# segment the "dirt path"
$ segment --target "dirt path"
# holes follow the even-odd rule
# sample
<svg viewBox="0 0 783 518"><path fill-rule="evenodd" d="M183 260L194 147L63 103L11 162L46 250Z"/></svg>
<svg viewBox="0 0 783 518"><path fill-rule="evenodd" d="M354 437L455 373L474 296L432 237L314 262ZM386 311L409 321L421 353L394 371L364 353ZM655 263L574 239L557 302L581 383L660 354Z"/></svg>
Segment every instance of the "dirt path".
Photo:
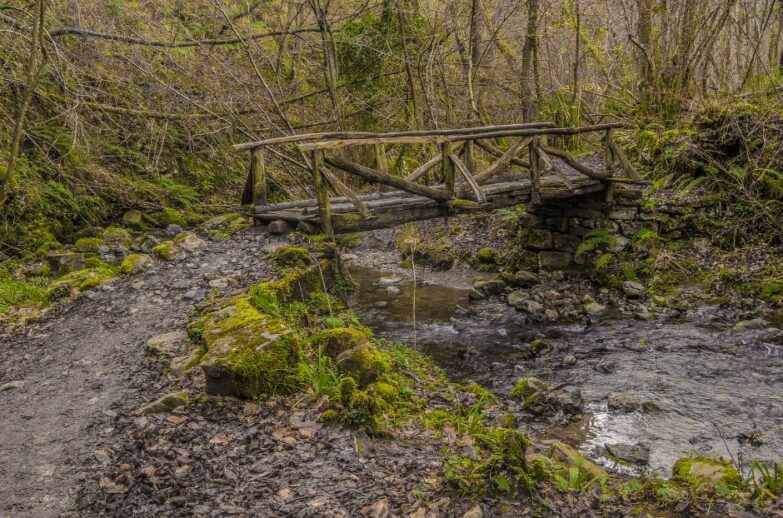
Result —
<svg viewBox="0 0 783 518"><path fill-rule="evenodd" d="M19 380L18 387L0 391L0 517L76 515L75 498L80 482L86 478L87 458L94 454L102 438L111 435L113 418L145 403L156 394L150 391L162 386L145 361L144 345L150 337L176 328L194 305L214 288L229 292L271 275L259 250L266 242L267 237L250 232L225 243L211 242L207 251L138 276L116 282L89 292L77 303L31 327L24 336L4 338L0 363L0 385Z"/></svg>

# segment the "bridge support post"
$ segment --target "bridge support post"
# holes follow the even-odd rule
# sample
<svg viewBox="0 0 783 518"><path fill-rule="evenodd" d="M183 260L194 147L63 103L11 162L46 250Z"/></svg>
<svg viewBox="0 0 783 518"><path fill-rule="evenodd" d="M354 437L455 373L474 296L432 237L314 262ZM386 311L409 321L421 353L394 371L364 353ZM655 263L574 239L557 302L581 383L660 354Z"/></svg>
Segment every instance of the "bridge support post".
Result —
<svg viewBox="0 0 783 518"><path fill-rule="evenodd" d="M252 150L251 154L250 175L251 173L253 196L253 206L266 205L267 201L267 190L265 168L264 149L259 147Z"/></svg>
<svg viewBox="0 0 783 518"><path fill-rule="evenodd" d="M453 144L450 142L443 142L441 145L442 167L442 171L446 192L453 198L455 194L455 167L449 156L453 153Z"/></svg>
<svg viewBox="0 0 783 518"><path fill-rule="evenodd" d="M611 142L613 137L611 129L607 129L603 138L605 149L605 160L609 174L609 178L615 177L615 167L616 157ZM608 182L604 182L606 186L605 193L605 202L610 205L614 200L614 183L610 181Z"/></svg>
<svg viewBox="0 0 783 518"><path fill-rule="evenodd" d="M539 154L537 149L539 145L538 141L535 137L529 144L528 151L530 163L531 181L531 205L539 205L541 202L540 187L540 174L541 164Z"/></svg>
<svg viewBox="0 0 783 518"><path fill-rule="evenodd" d="M319 150L313 150L311 156L311 163L313 178L319 210L319 214L321 221L322 230L330 241L334 242L335 238L332 221L330 200L326 181L322 171L323 159L323 151Z"/></svg>
<svg viewBox="0 0 783 518"><path fill-rule="evenodd" d="M375 155L376 169L385 173L389 172L388 162L386 154L384 144L375 144ZM379 187L379 193L389 192L391 188L385 185L381 184Z"/></svg>

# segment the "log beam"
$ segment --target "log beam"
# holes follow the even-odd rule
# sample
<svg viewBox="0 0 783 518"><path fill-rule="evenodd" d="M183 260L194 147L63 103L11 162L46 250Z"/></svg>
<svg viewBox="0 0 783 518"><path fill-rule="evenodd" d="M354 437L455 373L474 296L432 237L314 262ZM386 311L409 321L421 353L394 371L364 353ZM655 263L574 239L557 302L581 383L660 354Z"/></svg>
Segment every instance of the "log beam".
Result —
<svg viewBox="0 0 783 518"><path fill-rule="evenodd" d="M325 157L326 163L345 172L362 177L372 182L380 183L391 186L404 191L423 196L440 201L447 201L452 197L447 192L411 182L405 179L398 177L337 157Z"/></svg>
<svg viewBox="0 0 783 518"><path fill-rule="evenodd" d="M456 154L450 154L449 157L456 169L466 181L480 205L487 202L487 197L467 167L459 158Z"/></svg>
<svg viewBox="0 0 783 518"><path fill-rule="evenodd" d="M518 156L531 141L531 138L525 138L517 142L496 161L486 169L477 175L475 177L476 182L481 185L506 168L513 159Z"/></svg>
<svg viewBox="0 0 783 518"><path fill-rule="evenodd" d="M330 200L326 183L321 167L323 163L323 152L319 150L314 150L311 155L311 163L313 178L319 209L319 214L321 222L321 226L324 233L330 241L334 242L335 238L332 223Z"/></svg>

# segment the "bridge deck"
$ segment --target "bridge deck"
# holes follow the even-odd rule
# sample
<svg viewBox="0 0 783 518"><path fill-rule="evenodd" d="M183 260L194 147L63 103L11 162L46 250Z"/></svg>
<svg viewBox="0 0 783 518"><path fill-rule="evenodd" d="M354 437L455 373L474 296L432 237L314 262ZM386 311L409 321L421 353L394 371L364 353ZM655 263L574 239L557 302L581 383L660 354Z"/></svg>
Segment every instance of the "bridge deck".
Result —
<svg viewBox="0 0 783 518"><path fill-rule="evenodd" d="M484 212L530 202L533 188L530 176L525 174L502 176L482 187L486 197L486 203L444 202L398 190L361 195L357 197L369 209L371 216L366 218L359 214L354 204L346 197L330 197L332 221L335 233L346 233L384 228L409 222L480 211ZM607 185L599 180L586 177L560 161L553 161L553 169L558 169L557 174L541 177L540 194L542 200L575 197L604 190ZM321 225L317 200L311 199L294 202L256 206L251 210L254 218L262 222L281 220L294 224L301 224L302 229L316 231ZM591 166L600 160L590 157Z"/></svg>

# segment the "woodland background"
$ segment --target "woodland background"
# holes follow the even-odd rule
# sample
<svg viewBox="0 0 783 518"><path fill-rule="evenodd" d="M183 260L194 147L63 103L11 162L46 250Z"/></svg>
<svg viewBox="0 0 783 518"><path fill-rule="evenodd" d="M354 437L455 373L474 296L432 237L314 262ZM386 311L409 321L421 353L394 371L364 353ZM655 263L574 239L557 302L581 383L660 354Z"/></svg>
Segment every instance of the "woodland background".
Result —
<svg viewBox="0 0 783 518"><path fill-rule="evenodd" d="M247 156L230 152L233 143L288 134L342 129L382 131L550 120L566 126L619 119L632 125L622 142L639 163L662 184L675 182L683 190L702 182L728 191L743 217L776 240L783 188L780 147L783 2L774 0L14 0L0 4L0 250L14 257L34 253L51 240L66 241L82 227L104 224L132 207L153 211L165 206L216 211L236 205L247 170ZM296 154L278 153L269 165L273 201L305 193L307 181ZM409 169L424 157L407 148L390 150L393 169ZM578 152L591 152L589 142L568 142Z"/></svg>

